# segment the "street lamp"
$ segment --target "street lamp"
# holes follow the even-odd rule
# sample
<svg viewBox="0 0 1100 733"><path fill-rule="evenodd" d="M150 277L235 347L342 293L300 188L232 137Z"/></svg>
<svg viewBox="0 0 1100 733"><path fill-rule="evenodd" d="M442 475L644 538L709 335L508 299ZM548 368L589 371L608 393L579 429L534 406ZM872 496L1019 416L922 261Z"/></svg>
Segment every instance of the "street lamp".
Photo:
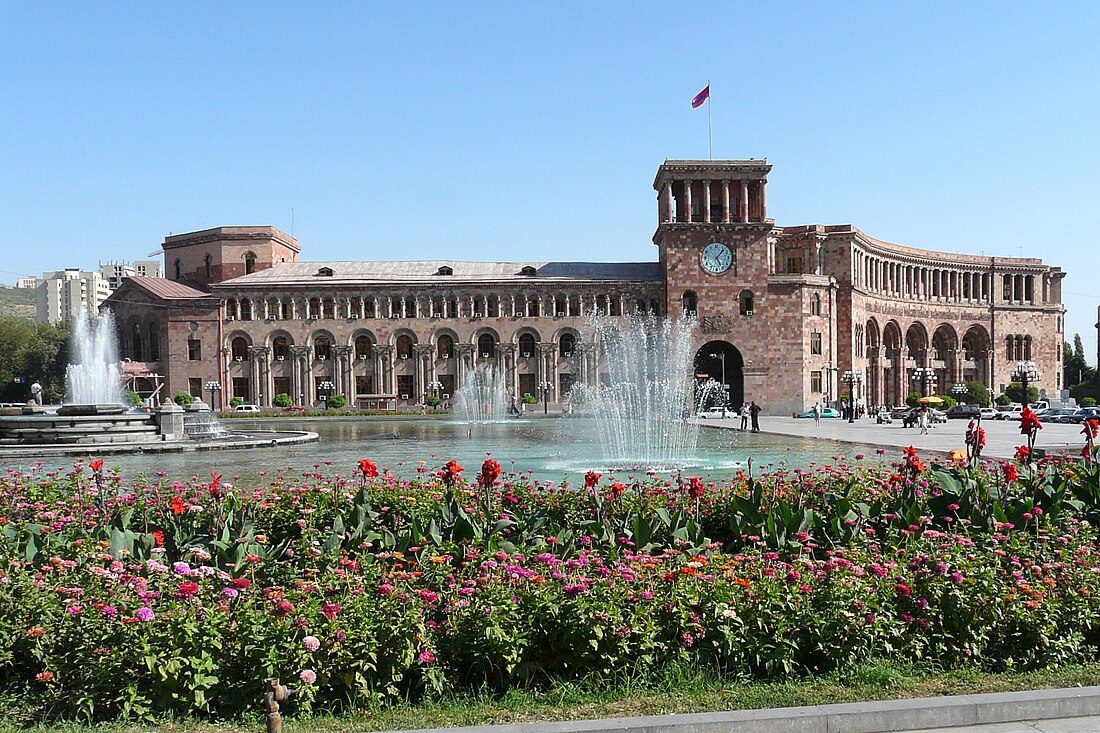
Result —
<svg viewBox="0 0 1100 733"><path fill-rule="evenodd" d="M427 388L432 392L431 396L438 397L439 392L444 388L440 380L435 380L428 383Z"/></svg>
<svg viewBox="0 0 1100 733"><path fill-rule="evenodd" d="M328 405L328 400L331 393L334 389L334 385L332 381L324 380L317 385L322 392L322 398L325 405L324 409L327 413Z"/></svg>
<svg viewBox="0 0 1100 733"><path fill-rule="evenodd" d="M713 353L709 354L710 358L715 359L719 359L721 365L720 369L722 394L723 400L723 407L727 406L729 401L728 396L728 390L725 378L725 362L726 354L723 352L719 353Z"/></svg>
<svg viewBox="0 0 1100 733"><path fill-rule="evenodd" d="M841 376L841 381L847 384L849 388L849 402L848 406L849 416L849 423L854 423L855 412L854 389L855 385L861 383L862 378L860 374L851 370L846 370Z"/></svg>
<svg viewBox="0 0 1100 733"><path fill-rule="evenodd" d="M205 385L206 390L210 392L210 403L211 409L214 409L214 391L220 391L221 387L219 380L208 380Z"/></svg>
<svg viewBox="0 0 1100 733"><path fill-rule="evenodd" d="M553 387L552 383L548 381L541 381L538 386L542 393L544 408L544 414L548 414L548 396Z"/></svg>
<svg viewBox="0 0 1100 733"><path fill-rule="evenodd" d="M913 370L912 379L915 383L919 384L921 397L927 396L929 387L935 387L937 379L935 370L929 367L918 367Z"/></svg>
<svg viewBox="0 0 1100 733"><path fill-rule="evenodd" d="M1041 374L1035 363L1030 361L1018 361L1012 372L1011 377L1012 381L1021 382L1023 389L1022 403L1025 410L1028 406L1029 396L1028 394L1029 382L1034 382L1039 380Z"/></svg>
<svg viewBox="0 0 1100 733"><path fill-rule="evenodd" d="M957 383L952 386L951 390L952 394L956 396L957 401L962 402L964 396L968 394L969 390L968 385L961 383Z"/></svg>

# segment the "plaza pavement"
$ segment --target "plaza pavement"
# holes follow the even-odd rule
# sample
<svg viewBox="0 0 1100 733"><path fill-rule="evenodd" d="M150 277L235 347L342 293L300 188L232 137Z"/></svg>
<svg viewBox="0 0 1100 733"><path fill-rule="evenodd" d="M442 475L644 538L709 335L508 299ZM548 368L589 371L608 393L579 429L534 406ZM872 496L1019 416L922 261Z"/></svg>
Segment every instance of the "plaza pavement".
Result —
<svg viewBox="0 0 1100 733"><path fill-rule="evenodd" d="M921 453L946 453L954 449L965 450L965 435L969 420L955 419L930 427L927 435L921 435L919 428L903 428L900 420L889 424L877 424L873 418L864 417L852 423L838 418L822 419L818 425L811 419L773 416L762 413L760 417L761 432L806 438L835 441L841 444L855 444L859 446L842 453L848 457L858 451L873 456L875 449L887 449L890 456L908 446L914 446ZM1012 459L1017 447L1026 443L1018 421L982 420L982 426L986 432L987 443L982 457ZM1081 425L1045 423L1036 440L1036 448L1051 454L1064 452L1077 457L1084 444ZM739 430L740 418L698 420L700 425L707 428Z"/></svg>

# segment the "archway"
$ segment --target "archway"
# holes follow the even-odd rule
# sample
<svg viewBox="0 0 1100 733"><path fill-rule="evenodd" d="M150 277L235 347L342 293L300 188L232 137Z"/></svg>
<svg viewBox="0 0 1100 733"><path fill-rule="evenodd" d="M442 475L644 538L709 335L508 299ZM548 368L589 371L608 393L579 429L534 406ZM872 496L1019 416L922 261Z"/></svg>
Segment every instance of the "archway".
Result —
<svg viewBox="0 0 1100 733"><path fill-rule="evenodd" d="M732 409L740 408L744 400L744 389L743 358L739 350L728 342L715 340L704 344L697 352L694 358L694 374L698 385L712 379L724 385L728 395L728 406Z"/></svg>

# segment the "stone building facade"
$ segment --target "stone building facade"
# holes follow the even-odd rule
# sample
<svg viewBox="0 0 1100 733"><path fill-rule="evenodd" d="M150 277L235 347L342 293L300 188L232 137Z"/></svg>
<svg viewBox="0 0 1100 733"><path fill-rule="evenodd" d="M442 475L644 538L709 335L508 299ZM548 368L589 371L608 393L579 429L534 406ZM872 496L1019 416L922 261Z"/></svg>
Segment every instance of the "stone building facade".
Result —
<svg viewBox="0 0 1100 733"><path fill-rule="evenodd" d="M111 296L125 355L166 378L169 395L181 390L199 395L216 382L215 403L237 397L266 407L281 392L303 406L335 393L364 407L407 407L456 392L471 370L492 366L502 373L514 398L529 394L558 403L576 382L594 383L602 378L601 351L586 317L593 312L619 319L638 312L698 319L695 377L724 382L732 405L753 399L772 413L789 413L848 394L840 375L852 370L861 380L851 389L864 404L899 404L911 390L948 392L954 383L975 379L1001 393L1018 361L1034 361L1042 374L1038 387L1052 393L1060 388L1064 311L1061 301L1061 270L1030 258L979 257L914 249L875 240L850 225L779 227L767 214L767 161L665 161L654 180L657 197L656 261L639 263L406 261L402 262L300 262L298 241L273 227L225 227L169 237L164 241L166 279L131 278ZM933 370L935 384L917 384L918 367Z"/></svg>

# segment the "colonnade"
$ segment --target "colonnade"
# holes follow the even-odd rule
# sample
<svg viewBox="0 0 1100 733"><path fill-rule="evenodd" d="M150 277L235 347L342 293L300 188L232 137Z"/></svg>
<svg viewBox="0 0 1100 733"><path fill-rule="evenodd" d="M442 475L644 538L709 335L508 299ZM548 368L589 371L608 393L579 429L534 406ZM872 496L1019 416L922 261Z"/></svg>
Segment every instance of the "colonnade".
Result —
<svg viewBox="0 0 1100 733"><path fill-rule="evenodd" d="M919 262L887 259L855 249L853 255L852 279L854 285L875 293L899 298L964 303L1007 303L1030 304L1051 302L1050 279L1042 274L997 271L988 266L961 264L955 267L929 265ZM1041 281L1041 292L1036 292L1036 278Z"/></svg>

